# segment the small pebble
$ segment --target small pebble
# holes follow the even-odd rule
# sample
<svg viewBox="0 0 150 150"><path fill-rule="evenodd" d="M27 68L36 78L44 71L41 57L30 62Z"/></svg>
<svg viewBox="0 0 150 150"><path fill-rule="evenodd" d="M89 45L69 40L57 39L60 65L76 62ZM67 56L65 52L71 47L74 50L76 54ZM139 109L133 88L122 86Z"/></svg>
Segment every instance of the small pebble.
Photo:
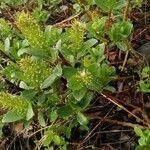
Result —
<svg viewBox="0 0 150 150"><path fill-rule="evenodd" d="M144 44L140 47L139 47L137 51L143 55L146 59L150 60L150 42Z"/></svg>

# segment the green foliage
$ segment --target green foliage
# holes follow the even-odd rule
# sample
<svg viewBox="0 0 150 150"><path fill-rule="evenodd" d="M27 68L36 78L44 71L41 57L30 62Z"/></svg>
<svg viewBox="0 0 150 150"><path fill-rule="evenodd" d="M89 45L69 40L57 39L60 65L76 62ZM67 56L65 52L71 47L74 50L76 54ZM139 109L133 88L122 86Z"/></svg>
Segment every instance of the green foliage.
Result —
<svg viewBox="0 0 150 150"><path fill-rule="evenodd" d="M7 58L1 67L0 74L3 82L0 83L0 91L5 91L0 93L0 106L6 109L7 113L3 115L2 121L5 122L26 121L31 125L29 120L38 122L38 128L44 127L42 132L43 136L39 143L39 144L49 148L51 146L57 145L59 149L67 149L68 140L71 136L71 129L78 126L82 129L87 130L90 121L84 112L88 108L96 93L100 93L104 90L115 91L115 88L110 84L116 77L116 68L109 63L109 61L105 55L107 51L115 45L121 50L128 51L128 39L131 34L133 26L130 20L123 21L122 7L124 9L126 5L126 1L106 0L89 0L82 4L75 1L72 2L76 13L88 11L88 15L82 16L81 19L70 21L72 27L58 28L54 25L47 25L47 20L49 16L51 8L56 7L62 1L52 0L38 0L34 2L37 7L31 12L20 11L15 14L14 22L12 23L4 19L0 19L0 50L5 54ZM150 68L144 68L141 75L141 80L139 84L139 90L143 92L149 92L150 88L149 76ZM6 88L2 88L5 83L4 79L13 84L18 90L16 95L8 94L11 90L6 93ZM5 3L19 5L28 2L20 0L12 1L8 1ZM90 11L92 5L98 9L98 13ZM147 142L148 132L143 130L145 138L145 142ZM132 7L136 4L132 3ZM47 11L43 9L47 7ZM111 16L108 15L111 11ZM110 23L107 29L108 22Z"/></svg>
<svg viewBox="0 0 150 150"><path fill-rule="evenodd" d="M145 93L149 93L150 91L150 67L144 67L142 70L141 75L140 73L141 79L139 83L138 91L144 92Z"/></svg>
<svg viewBox="0 0 150 150"><path fill-rule="evenodd" d="M95 0L95 2L97 5L98 6L102 9L102 10L107 12L112 10L115 6L116 4L116 0Z"/></svg>
<svg viewBox="0 0 150 150"><path fill-rule="evenodd" d="M135 127L134 130L136 134L139 138L139 141L138 139L139 144L136 148L135 150L149 150L150 148L150 143L149 145L150 141L150 131L149 130L138 128L140 127Z"/></svg>
<svg viewBox="0 0 150 150"><path fill-rule="evenodd" d="M39 4L45 4L54 5L55 6L61 2L61 0L37 0Z"/></svg>
<svg viewBox="0 0 150 150"><path fill-rule="evenodd" d="M83 22L75 20L72 23L71 28L66 29L65 32L52 26L48 26L42 29L38 22L42 20L36 11L30 14L23 11L17 13L15 22L17 29L13 28L15 35L15 39L12 39L8 32L7 33L5 38L1 44L1 50L11 58L15 59L15 61L9 60L7 65L2 70L2 75L16 86L18 86L22 89L21 96L14 96L9 94L9 102L2 106L9 110L3 117L3 122L14 122L22 119L29 120L34 116L33 110L38 111L37 119L40 127L45 127L48 122L53 122L54 126L56 120L62 119L70 121L70 117L74 119L75 124L79 124L83 129L87 129L88 123L89 123L88 118L84 115L84 111L88 108L95 92L100 92L105 88L106 88L110 81L115 78L115 67L109 66L109 62L107 62L104 54L105 48L105 43L100 43L97 41L103 37L104 39L104 31L106 19L105 17L99 20L97 17L95 20L95 24L90 23L88 26ZM52 143L61 147L65 147L67 143L60 134L65 131L55 127L44 131L45 138L42 144L47 147ZM62 78L67 81L65 93L60 95L59 88L59 83ZM100 27L101 37L97 39L96 33ZM94 37L85 39L88 31ZM19 98L27 99L29 102L21 100L19 102ZM67 61L68 65L63 64L64 59ZM65 133L64 136L69 136L69 133ZM15 113L20 110L21 114ZM18 99L17 106L15 104ZM68 131L72 131L70 127ZM43 115L46 111L46 116ZM76 67L77 63L80 65ZM12 100L14 103L10 104ZM15 108L11 105L15 105ZM97 19L99 23L97 24Z"/></svg>
<svg viewBox="0 0 150 150"><path fill-rule="evenodd" d="M3 6L5 4L16 5L20 5L27 2L27 0L12 0L14 1L10 0L1 0L1 5Z"/></svg>
<svg viewBox="0 0 150 150"><path fill-rule="evenodd" d="M43 146L48 147L49 147L50 144L53 143L56 145L57 145L61 148L66 148L67 142L65 142L65 140L61 135L60 137L58 132L60 132L61 134L62 130L62 129L60 129L64 127L54 126L53 126L49 128L44 132L44 137L45 137L43 141ZM64 128L63 130L66 130L67 128L66 129Z"/></svg>
<svg viewBox="0 0 150 150"><path fill-rule="evenodd" d="M131 33L132 31L133 26L131 22L129 21L124 21L117 23L113 24L113 25L110 30L109 35L110 38L116 45L120 50L126 51L128 50L128 46L127 39Z"/></svg>
<svg viewBox="0 0 150 150"><path fill-rule="evenodd" d="M124 22L116 23L114 24L111 29L109 35L111 40L115 42L118 42L123 40L128 37L131 33L133 26L129 21L122 21Z"/></svg>
<svg viewBox="0 0 150 150"><path fill-rule="evenodd" d="M103 16L105 17L100 18L97 16L93 16L93 17L92 21L87 24L87 28L90 33L95 37L99 39L103 39L106 33L105 30L105 25L107 18L108 17Z"/></svg>
<svg viewBox="0 0 150 150"><path fill-rule="evenodd" d="M40 8L38 8L34 10L32 14L33 16L37 21L38 22L46 22L47 21L49 16L48 11L39 9Z"/></svg>
<svg viewBox="0 0 150 150"><path fill-rule="evenodd" d="M136 6L141 7L142 6L143 0L133 0L132 3L133 7L138 7Z"/></svg>

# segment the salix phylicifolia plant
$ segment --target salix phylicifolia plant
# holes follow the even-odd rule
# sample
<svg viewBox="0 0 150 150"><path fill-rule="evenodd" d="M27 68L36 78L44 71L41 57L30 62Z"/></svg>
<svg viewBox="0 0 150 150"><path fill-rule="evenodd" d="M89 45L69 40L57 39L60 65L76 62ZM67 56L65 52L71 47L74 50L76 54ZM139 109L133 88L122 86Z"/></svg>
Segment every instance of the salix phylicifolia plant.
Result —
<svg viewBox="0 0 150 150"><path fill-rule="evenodd" d="M122 0L122 4L114 0L89 0L85 3L81 1L75 6L79 5L81 10L88 10L89 14L88 13L89 18L84 21L80 21L79 19L72 21L71 27L62 29L47 25L41 26L39 19L41 19L36 17L34 12L33 15L29 12L17 12L15 15L13 24L7 20L3 19L0 20L0 31L2 36L0 36L0 49L4 55L8 58L6 63L2 67L0 74L1 75L19 89L19 96L10 94L6 91L0 93L0 105L8 111L3 117L2 122L8 122L23 121L28 123L32 122L36 116L39 123L39 127L44 127L50 124L52 125L44 131L44 140L42 140L42 144L47 147L52 143L59 146L61 148L66 148L68 142L64 139L69 139L71 135L71 129L78 124L79 124L82 129L88 129L88 119L84 113L90 105L95 93L101 92L105 89L110 90L115 89L109 84L116 76L115 67L111 66L105 55L105 50L113 46L117 46L119 50L128 51L129 46L128 39L131 33L133 25L129 19L123 19L121 9L125 9L128 1ZM106 15L100 15L90 9L88 9L94 5L96 5L98 10ZM61 125L60 125L56 123L62 120L66 123ZM130 8L130 10L133 6L133 2Z"/></svg>

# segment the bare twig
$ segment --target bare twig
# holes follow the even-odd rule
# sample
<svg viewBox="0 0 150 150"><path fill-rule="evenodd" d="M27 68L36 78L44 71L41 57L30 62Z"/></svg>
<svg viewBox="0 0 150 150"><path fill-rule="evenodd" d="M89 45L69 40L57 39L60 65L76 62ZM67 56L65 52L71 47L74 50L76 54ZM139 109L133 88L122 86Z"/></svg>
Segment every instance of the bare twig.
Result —
<svg viewBox="0 0 150 150"><path fill-rule="evenodd" d="M122 105L120 104L116 101L110 98L104 94L102 93L100 93L103 97L110 101L114 104L120 108L121 108L132 116L134 117L145 125L149 127L149 124L145 122L140 118L131 112Z"/></svg>
<svg viewBox="0 0 150 150"><path fill-rule="evenodd" d="M55 27L70 27L71 23L70 25L70 21L71 21L79 17L84 13L82 12L79 13L64 20L60 22L53 25Z"/></svg>
<svg viewBox="0 0 150 150"><path fill-rule="evenodd" d="M127 5L126 5L123 17L123 19L125 22L128 18L128 13L131 0L128 0L127 3ZM128 42L127 46L128 44L128 50L126 52L124 60L121 71L123 71L126 64L129 53L130 47Z"/></svg>

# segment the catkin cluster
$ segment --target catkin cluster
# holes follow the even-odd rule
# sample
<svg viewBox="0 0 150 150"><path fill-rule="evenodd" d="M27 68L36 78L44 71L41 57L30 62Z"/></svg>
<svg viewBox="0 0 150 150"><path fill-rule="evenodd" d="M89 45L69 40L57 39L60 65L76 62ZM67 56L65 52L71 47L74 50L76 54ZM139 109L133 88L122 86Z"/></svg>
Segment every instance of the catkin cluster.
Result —
<svg viewBox="0 0 150 150"><path fill-rule="evenodd" d="M49 46L49 42L48 42L44 33L40 28L40 27L34 18L28 13L26 13L22 11L22 12L17 14L16 19L16 24L18 28L22 33L24 37L28 40L31 46L31 47L35 48L39 48L45 50L45 51L48 50Z"/></svg>
<svg viewBox="0 0 150 150"><path fill-rule="evenodd" d="M51 74L51 69L48 65L44 60L36 60L31 58L31 57L28 56L22 59L18 62L20 70L24 73L23 74L24 78L23 79L25 83L29 86L34 87L39 87L44 80Z"/></svg>
<svg viewBox="0 0 150 150"><path fill-rule="evenodd" d="M84 70L80 72L78 73L80 74L76 75L76 79L83 85L84 85L88 86L92 81L93 78L91 73L87 71Z"/></svg>
<svg viewBox="0 0 150 150"><path fill-rule="evenodd" d="M71 28L69 30L69 40L71 43L73 47L73 48L77 49L81 47L84 41L85 30L81 24L80 22L76 21L74 21Z"/></svg>
<svg viewBox="0 0 150 150"><path fill-rule="evenodd" d="M0 107L3 107L1 108L7 109L11 111L15 111L20 114L23 114L27 112L28 106L28 102L19 96L14 96L10 94L2 92L0 94Z"/></svg>

